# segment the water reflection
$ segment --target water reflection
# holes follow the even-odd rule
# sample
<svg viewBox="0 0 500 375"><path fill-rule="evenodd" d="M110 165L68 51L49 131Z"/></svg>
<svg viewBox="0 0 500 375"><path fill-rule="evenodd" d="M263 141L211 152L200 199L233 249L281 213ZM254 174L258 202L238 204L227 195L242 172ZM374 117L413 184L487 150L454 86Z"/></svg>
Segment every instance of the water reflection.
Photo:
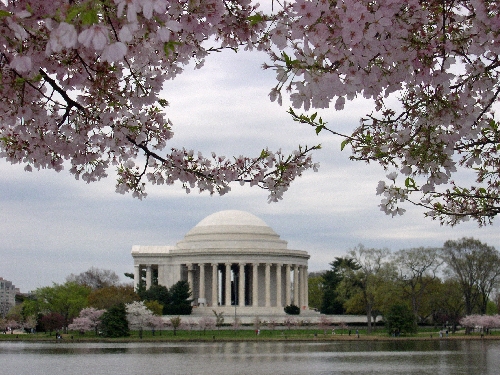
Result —
<svg viewBox="0 0 500 375"><path fill-rule="evenodd" d="M318 343L288 342L168 343L122 343L118 344L100 343L0 343L1 374L87 374L91 375L110 374L126 375L131 374L243 374L358 374L362 373L377 374L498 374L500 366L500 343L493 341L438 340L434 341L342 342Z"/></svg>

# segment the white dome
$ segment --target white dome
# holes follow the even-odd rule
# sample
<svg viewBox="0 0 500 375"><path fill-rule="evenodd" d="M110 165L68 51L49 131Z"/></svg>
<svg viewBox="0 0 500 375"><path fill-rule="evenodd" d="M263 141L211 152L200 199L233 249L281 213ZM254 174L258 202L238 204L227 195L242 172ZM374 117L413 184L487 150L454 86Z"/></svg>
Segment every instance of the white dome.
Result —
<svg viewBox="0 0 500 375"><path fill-rule="evenodd" d="M254 215L244 211L236 210L226 210L217 212L208 216L199 222L195 227L212 226L232 226L236 225L255 226L268 226L263 220Z"/></svg>
<svg viewBox="0 0 500 375"><path fill-rule="evenodd" d="M279 235L262 220L253 214L244 211L234 210L227 210L215 213L208 216L202 220L185 235L184 239L177 243L178 249L254 249L258 248L263 249L287 249L287 242L280 239Z"/></svg>

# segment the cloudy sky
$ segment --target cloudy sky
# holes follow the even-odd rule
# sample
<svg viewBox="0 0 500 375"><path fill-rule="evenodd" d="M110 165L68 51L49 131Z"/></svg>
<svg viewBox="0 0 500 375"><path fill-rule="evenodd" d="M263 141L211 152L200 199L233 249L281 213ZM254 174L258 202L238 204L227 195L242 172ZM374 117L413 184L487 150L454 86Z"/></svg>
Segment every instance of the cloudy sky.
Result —
<svg viewBox="0 0 500 375"><path fill-rule="evenodd" d="M422 246L441 246L446 240L472 236L500 249L498 218L492 227L480 228L472 222L453 228L440 226L438 222L423 218L423 210L408 205L405 216L391 218L378 210L379 197L375 195L376 185L386 174L379 166L348 161L349 150L340 151L340 140L326 134L316 136L313 129L293 122L286 113L287 104L282 107L270 102L267 94L275 82L273 72L260 69L266 57L258 53L239 53L227 52L211 56L203 69L195 71L191 68L165 87L165 97L170 103L168 115L174 124L175 135L171 147L188 147L208 155L212 150L220 155L233 156L241 155L257 156L264 147L293 151L299 145L323 144L323 149L314 154L314 159L322 164L318 173L309 172L293 184L280 203L267 203L267 193L263 190L235 185L229 194L221 197L195 193L187 194L178 186L149 186L148 197L142 201L115 193L113 170L106 180L88 185L75 179L67 172L42 171L25 173L22 166L0 162L0 276L11 281L24 292L55 283L62 283L69 274L82 272L93 266L113 270L125 280L123 272L133 272L132 245L174 245L189 230L205 217L219 210L236 209L248 211L261 218L288 242L289 249L307 250L311 255L309 271L325 270L334 257L341 256L360 243L368 247L386 247L392 250ZM347 132L357 124L360 116L370 111L369 103L357 101L348 105L343 112L324 111L319 114L336 130Z"/></svg>

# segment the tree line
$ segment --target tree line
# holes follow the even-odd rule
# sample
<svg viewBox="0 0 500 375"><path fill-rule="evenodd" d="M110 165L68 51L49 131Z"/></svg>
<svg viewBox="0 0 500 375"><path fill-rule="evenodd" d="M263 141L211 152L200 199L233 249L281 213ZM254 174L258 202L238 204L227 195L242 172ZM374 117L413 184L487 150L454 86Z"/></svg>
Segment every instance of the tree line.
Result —
<svg viewBox="0 0 500 375"><path fill-rule="evenodd" d="M137 311L141 312L141 318L147 317L147 325L159 326L159 321L151 316L159 317L163 315L187 315L191 313L191 292L187 281L180 281L169 288L155 284L147 290L141 282L135 291L132 285L119 283L119 277L114 271L92 268L78 275L71 274L66 279L66 283L38 288L29 296L19 296L20 300L0 322L0 327L4 332L9 328L22 328L29 332L39 331L52 332L61 330L67 332L68 328L79 331L97 330L98 325L101 333L106 336L125 336L129 325L137 326Z"/></svg>
<svg viewBox="0 0 500 375"><path fill-rule="evenodd" d="M500 293L496 293L500 278L500 254L494 247L473 238L464 238L455 241L449 240L440 248L421 247L400 250L392 253L387 249L368 248L360 244L342 257L336 257L330 264L331 270L309 275L309 308L315 308L325 314L365 314L367 318L367 331L371 332L377 317L382 316L388 327L408 331L416 330L417 324L430 324L448 326L453 330L462 322L469 322L463 326L471 327L472 322L483 321L483 326L493 326L478 317L498 313L500 309ZM112 271L93 268L78 275L69 275L65 283L39 288L32 295L24 297L0 323L0 329L21 327L30 331L47 331L66 330L71 326L75 330L97 330L97 323L102 334L107 336L126 335L130 327L159 326L160 322L153 316L168 315L185 315L191 313L191 292L187 281L180 281L169 288L154 284L148 290L142 281L135 291L132 285L120 284L118 276ZM174 327L179 322L171 322Z"/></svg>
<svg viewBox="0 0 500 375"><path fill-rule="evenodd" d="M494 294L499 282L500 270L500 254L495 248L476 239L465 237L456 241L450 240L445 242L442 248L421 247L400 250L392 253L387 249L368 248L360 244L342 257L336 257L330 264L331 268L326 271L310 275L309 282L309 306L325 314L366 314L368 330L370 332L377 316L390 317L395 314L399 316L409 313L411 323L414 328L419 324L447 325L455 329L463 317L475 314L483 315L498 313L500 305L500 297L498 293Z"/></svg>

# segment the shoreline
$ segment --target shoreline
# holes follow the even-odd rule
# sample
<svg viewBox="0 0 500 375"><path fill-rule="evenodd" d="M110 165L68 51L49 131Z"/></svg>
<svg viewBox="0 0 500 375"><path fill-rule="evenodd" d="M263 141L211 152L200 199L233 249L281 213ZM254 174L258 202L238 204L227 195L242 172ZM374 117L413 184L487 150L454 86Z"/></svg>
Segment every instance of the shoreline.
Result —
<svg viewBox="0 0 500 375"><path fill-rule="evenodd" d="M318 335L315 337L296 335L269 337L249 337L245 338L239 337L217 337L217 335L207 335L207 337L164 337L158 336L141 338L137 337L107 338L90 337L86 338L71 337L71 334L63 335L63 339L55 339L55 337L28 337L19 335L12 337L0 337L0 342L47 343L61 343L65 344L70 343L200 343L223 342L322 342L326 343L343 342L391 342L432 341L489 341L500 340L500 336L494 335L486 335L482 337L479 335L451 335L447 337L432 336L412 337L397 337L371 336L361 335L359 338L355 336L342 336L334 337Z"/></svg>

